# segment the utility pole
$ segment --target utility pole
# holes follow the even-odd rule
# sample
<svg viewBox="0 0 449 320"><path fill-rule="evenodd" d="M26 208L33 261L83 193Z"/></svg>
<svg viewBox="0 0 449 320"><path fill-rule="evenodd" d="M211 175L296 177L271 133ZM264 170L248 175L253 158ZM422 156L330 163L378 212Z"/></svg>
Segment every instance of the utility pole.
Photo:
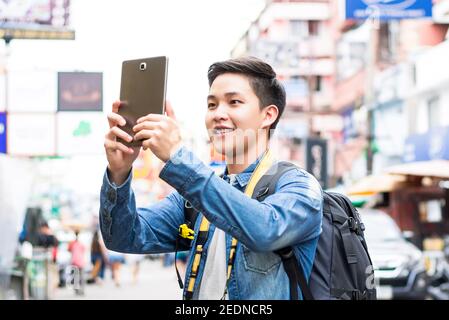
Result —
<svg viewBox="0 0 449 320"><path fill-rule="evenodd" d="M314 42L313 36L309 35L308 40L308 52L309 68L307 77L308 93L308 102L309 124L309 137L312 137L314 135L313 126L313 112L315 111L314 104L314 93L316 85L316 77L313 73L314 67L314 48L313 40Z"/></svg>
<svg viewBox="0 0 449 320"><path fill-rule="evenodd" d="M13 37L9 35L5 35L3 38L5 42L5 58L3 70L4 74L4 89L5 93L4 102L5 111L8 111L9 103L9 73L8 66L10 54L10 44L13 39Z"/></svg>
<svg viewBox="0 0 449 320"><path fill-rule="evenodd" d="M378 10L374 9L369 19L370 32L370 36L368 44L368 55L366 71L366 78L365 99L364 103L367 109L367 132L366 136L367 142L367 158L366 167L367 175L371 175L373 171L374 154L373 151L375 137L374 128L375 130L374 118L373 114L375 105L374 86L374 75L376 70L377 58L377 53L379 45L379 28L380 22Z"/></svg>

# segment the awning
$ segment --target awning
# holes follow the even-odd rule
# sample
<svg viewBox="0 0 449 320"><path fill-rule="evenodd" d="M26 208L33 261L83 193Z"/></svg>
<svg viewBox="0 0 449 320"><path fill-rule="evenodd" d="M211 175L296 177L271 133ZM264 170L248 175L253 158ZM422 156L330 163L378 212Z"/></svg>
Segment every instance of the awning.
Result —
<svg viewBox="0 0 449 320"><path fill-rule="evenodd" d="M449 160L432 160L428 161L424 161L407 163L394 166L386 169L385 172L395 175L411 176L426 177L446 179L449 179Z"/></svg>
<svg viewBox="0 0 449 320"><path fill-rule="evenodd" d="M377 193L385 192L389 192L396 189L403 187L406 183L406 177L397 175L383 174L377 175L371 175L363 178L348 188L347 193L349 195L369 195Z"/></svg>

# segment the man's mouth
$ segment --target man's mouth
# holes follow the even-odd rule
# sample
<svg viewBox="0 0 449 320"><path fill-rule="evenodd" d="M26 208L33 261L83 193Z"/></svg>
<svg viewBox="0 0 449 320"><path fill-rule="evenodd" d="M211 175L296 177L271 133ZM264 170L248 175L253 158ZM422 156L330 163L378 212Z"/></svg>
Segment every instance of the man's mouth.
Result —
<svg viewBox="0 0 449 320"><path fill-rule="evenodd" d="M236 129L228 128L216 128L218 129L213 129L213 132L214 136L223 136L234 131Z"/></svg>

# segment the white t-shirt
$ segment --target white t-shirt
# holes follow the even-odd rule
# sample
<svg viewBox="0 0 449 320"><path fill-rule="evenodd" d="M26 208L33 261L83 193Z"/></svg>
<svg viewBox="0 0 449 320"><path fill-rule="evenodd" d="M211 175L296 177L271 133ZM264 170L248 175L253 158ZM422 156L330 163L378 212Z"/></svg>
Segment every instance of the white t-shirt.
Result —
<svg viewBox="0 0 449 320"><path fill-rule="evenodd" d="M222 298L225 289L227 278L227 262L228 258L226 255L226 233L222 230L217 228L216 227L210 244L208 248L208 252L205 264L205 267L200 285L198 299L201 300L218 300ZM234 174L229 174L230 180L230 184L233 185L236 178ZM226 300L228 299L228 295L225 296Z"/></svg>

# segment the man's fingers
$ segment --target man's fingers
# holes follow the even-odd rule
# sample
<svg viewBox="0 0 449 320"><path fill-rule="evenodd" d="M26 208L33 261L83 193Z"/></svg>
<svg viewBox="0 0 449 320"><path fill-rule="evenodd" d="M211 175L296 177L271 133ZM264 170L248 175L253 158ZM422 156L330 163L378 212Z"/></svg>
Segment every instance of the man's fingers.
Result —
<svg viewBox="0 0 449 320"><path fill-rule="evenodd" d="M140 123L134 126L133 129L134 132L138 132L144 129L151 130L152 130L156 129L159 122L150 121L147 121Z"/></svg>
<svg viewBox="0 0 449 320"><path fill-rule="evenodd" d="M106 139L104 143L104 146L107 152L110 151L116 151L116 148L115 141L108 139Z"/></svg>
<svg viewBox="0 0 449 320"><path fill-rule="evenodd" d="M171 119L176 120L176 117L172 106L170 101L167 100L165 103L165 107L166 115L171 118Z"/></svg>
<svg viewBox="0 0 449 320"><path fill-rule="evenodd" d="M126 124L126 120L120 115L116 113L112 112L107 115L110 129L111 128L117 125L123 126Z"/></svg>
<svg viewBox="0 0 449 320"><path fill-rule="evenodd" d="M106 140L104 144L105 147L107 151L115 151L119 150L125 153L130 154L134 153L134 149L130 148L119 142L110 140Z"/></svg>
<svg viewBox="0 0 449 320"><path fill-rule="evenodd" d="M167 117L165 115L157 114L149 114L147 115L142 117L137 120L137 124L138 124L145 121L150 121L157 122L162 120Z"/></svg>
<svg viewBox="0 0 449 320"><path fill-rule="evenodd" d="M134 138L127 133L119 128L115 126L113 127L112 127L110 131L117 137L129 142L131 142L133 139Z"/></svg>
<svg viewBox="0 0 449 320"><path fill-rule="evenodd" d="M152 143L151 139L146 139L148 140L144 140L142 143L142 146L144 150L144 151L148 149L151 149L151 145Z"/></svg>
<svg viewBox="0 0 449 320"><path fill-rule="evenodd" d="M130 135L121 129L117 127L111 127L105 137L106 139L107 140L116 141L118 137L126 141L131 142L133 139Z"/></svg>
<svg viewBox="0 0 449 320"><path fill-rule="evenodd" d="M137 141L142 140L149 139L155 135L155 131L151 130L142 130L135 134L134 139L135 140Z"/></svg>
<svg viewBox="0 0 449 320"><path fill-rule="evenodd" d="M117 113L120 107L121 103L121 102L117 100L118 101L114 101L112 105L112 112Z"/></svg>
<svg viewBox="0 0 449 320"><path fill-rule="evenodd" d="M105 136L106 141L107 140L110 140L115 141L116 137L114 133L110 130L109 130Z"/></svg>

